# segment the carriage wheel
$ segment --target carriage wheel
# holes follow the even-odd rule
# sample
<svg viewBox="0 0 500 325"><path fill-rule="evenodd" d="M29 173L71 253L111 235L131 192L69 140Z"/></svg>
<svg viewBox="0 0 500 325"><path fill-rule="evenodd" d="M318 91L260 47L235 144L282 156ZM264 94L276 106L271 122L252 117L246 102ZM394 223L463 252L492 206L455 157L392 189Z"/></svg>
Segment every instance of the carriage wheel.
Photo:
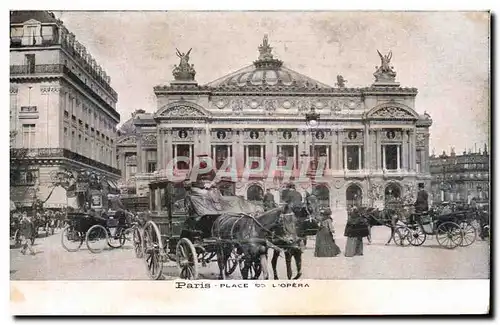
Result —
<svg viewBox="0 0 500 325"><path fill-rule="evenodd" d="M238 265L239 256L236 247L233 247L229 256L226 262L225 275L228 276L232 274L236 269Z"/></svg>
<svg viewBox="0 0 500 325"><path fill-rule="evenodd" d="M144 255L142 237L139 228L135 228L133 232L133 242L135 254L137 258L142 258Z"/></svg>
<svg viewBox="0 0 500 325"><path fill-rule="evenodd" d="M109 242L108 235L106 228L99 224L91 227L87 232L85 237L86 243L88 250L93 253L98 253L102 252Z"/></svg>
<svg viewBox="0 0 500 325"><path fill-rule="evenodd" d="M148 221L144 228L142 242L143 252L144 258L148 272L148 276L153 280L158 280L162 276L163 268L163 258L162 260L163 244L161 238L161 234L159 229L156 224L152 221Z"/></svg>
<svg viewBox="0 0 500 325"><path fill-rule="evenodd" d="M420 226L417 226L409 230L408 239L410 244L413 246L421 246L426 240L426 234Z"/></svg>
<svg viewBox="0 0 500 325"><path fill-rule="evenodd" d="M75 252L79 250L83 243L85 239L84 235L74 230L74 228L68 225L63 230L61 234L61 243L64 249L69 252Z"/></svg>
<svg viewBox="0 0 500 325"><path fill-rule="evenodd" d="M196 280L198 276L198 260L196 251L194 246L190 240L186 238L181 238L177 244L176 249L176 259L180 272L180 278L185 279Z"/></svg>
<svg viewBox="0 0 500 325"><path fill-rule="evenodd" d="M410 229L407 227L397 227L395 230L394 237L393 239L396 245L401 246L407 246L411 243L409 241L410 233Z"/></svg>
<svg viewBox="0 0 500 325"><path fill-rule="evenodd" d="M460 223L460 227L462 232L462 235L463 239L460 244L461 247L465 247L469 246L476 241L477 236L477 232L475 227L469 222L464 221Z"/></svg>
<svg viewBox="0 0 500 325"><path fill-rule="evenodd" d="M463 239L461 230L459 225L453 222L444 222L437 228L436 238L440 246L450 249L456 248L459 244L460 245Z"/></svg>
<svg viewBox="0 0 500 325"><path fill-rule="evenodd" d="M108 228L108 236L109 234L108 241L108 246L112 248L118 248L122 247L125 243L126 239L125 234L125 229L121 227L115 227L111 228Z"/></svg>

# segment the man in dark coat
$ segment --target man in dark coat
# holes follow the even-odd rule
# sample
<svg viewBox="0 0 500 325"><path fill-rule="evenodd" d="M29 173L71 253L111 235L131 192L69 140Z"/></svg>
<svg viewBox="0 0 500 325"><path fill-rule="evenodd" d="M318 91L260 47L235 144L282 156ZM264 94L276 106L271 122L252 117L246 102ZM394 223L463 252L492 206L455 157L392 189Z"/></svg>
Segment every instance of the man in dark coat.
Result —
<svg viewBox="0 0 500 325"><path fill-rule="evenodd" d="M419 183L418 188L419 186L419 192L418 192L416 201L414 207L415 205L415 212L418 213L423 213L427 212L429 208L428 199L428 194L425 190L424 187L424 183Z"/></svg>
<svg viewBox="0 0 500 325"><path fill-rule="evenodd" d="M287 195L286 202L292 210L292 212L295 208L303 206L302 205L302 196L296 189L294 184L289 184L289 189Z"/></svg>
<svg viewBox="0 0 500 325"><path fill-rule="evenodd" d="M274 202L274 197L270 191L270 189L266 189L266 193L264 196L263 203L265 211L267 211L276 207L275 200Z"/></svg>

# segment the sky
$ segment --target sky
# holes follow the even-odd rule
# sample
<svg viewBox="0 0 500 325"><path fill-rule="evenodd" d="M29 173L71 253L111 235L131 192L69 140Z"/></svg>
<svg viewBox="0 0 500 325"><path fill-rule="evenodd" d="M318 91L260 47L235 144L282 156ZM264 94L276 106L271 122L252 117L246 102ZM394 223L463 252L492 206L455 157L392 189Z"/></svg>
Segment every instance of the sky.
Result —
<svg viewBox="0 0 500 325"><path fill-rule="evenodd" d="M153 87L167 84L173 79L172 70L179 61L175 49L185 52L192 48L189 62L195 65L197 83L205 84L250 64L258 57L258 46L262 41L263 35L268 34L274 56L284 61L284 65L321 82L334 86L339 73L348 81L347 87L366 87L374 82L375 66L380 65L377 49L384 53L393 52L391 63L397 73L396 81L400 82L402 87L416 87L419 92L416 98L416 110L420 113L428 112L433 120L429 147L438 154L453 147L457 153L476 147L481 148L490 141L490 57L489 15L483 12L236 12L131 11L127 12L98 12L67 11L54 13L88 50L111 78L111 86L117 91L119 99L117 105L123 124L137 108L152 112L157 108Z"/></svg>

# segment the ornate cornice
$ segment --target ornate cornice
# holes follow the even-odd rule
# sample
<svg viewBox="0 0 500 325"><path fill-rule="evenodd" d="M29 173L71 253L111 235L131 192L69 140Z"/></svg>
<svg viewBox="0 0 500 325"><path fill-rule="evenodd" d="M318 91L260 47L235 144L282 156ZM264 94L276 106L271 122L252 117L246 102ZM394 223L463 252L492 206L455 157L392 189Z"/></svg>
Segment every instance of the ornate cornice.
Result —
<svg viewBox="0 0 500 325"><path fill-rule="evenodd" d="M233 86L225 85L218 87L213 87L193 85L159 85L154 87L155 94L190 94L221 95L234 95L238 94L245 95L270 95L283 96L298 95L319 96L323 95L356 96L379 95L416 96L418 92L417 88L401 87L384 87L384 86L356 88L322 88L313 86L297 85L298 84L285 85L279 82L275 85L255 85L248 83L243 86Z"/></svg>

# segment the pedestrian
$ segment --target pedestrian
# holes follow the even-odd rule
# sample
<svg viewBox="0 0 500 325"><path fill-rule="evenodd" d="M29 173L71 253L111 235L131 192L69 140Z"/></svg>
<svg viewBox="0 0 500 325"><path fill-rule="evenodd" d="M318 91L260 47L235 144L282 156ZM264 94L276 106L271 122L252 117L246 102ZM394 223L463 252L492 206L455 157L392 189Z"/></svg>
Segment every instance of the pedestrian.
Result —
<svg viewBox="0 0 500 325"><path fill-rule="evenodd" d="M27 250L29 250L32 256L36 254L31 244L31 238L33 235L34 230L33 227L34 227L33 222L30 217L28 217L26 213L24 213L21 219L20 228L21 226L21 252L24 256L25 255Z"/></svg>
<svg viewBox="0 0 500 325"><path fill-rule="evenodd" d="M266 193L264 196L263 204L265 212L266 211L270 210L276 207L276 204L274 200L274 197L269 188L267 190L266 188Z"/></svg>
<svg viewBox="0 0 500 325"><path fill-rule="evenodd" d="M334 257L341 253L340 248L336 245L335 240L335 232L331 215L331 209L327 208L320 212L322 219L318 233L316 235L315 251L314 256L317 257Z"/></svg>
<svg viewBox="0 0 500 325"><path fill-rule="evenodd" d="M419 214L423 213L427 213L429 209L429 205L428 201L429 197L428 193L425 190L425 185L424 183L420 183L418 184L419 190L417 194L417 198L416 201L414 205L415 209L415 212Z"/></svg>
<svg viewBox="0 0 500 325"><path fill-rule="evenodd" d="M363 254L363 237L369 236L368 223L365 218L361 215L359 207L354 207L350 212L348 216L348 220L345 229L344 236L348 238L346 242L345 253L343 254L347 257L352 257L357 255L362 256Z"/></svg>

